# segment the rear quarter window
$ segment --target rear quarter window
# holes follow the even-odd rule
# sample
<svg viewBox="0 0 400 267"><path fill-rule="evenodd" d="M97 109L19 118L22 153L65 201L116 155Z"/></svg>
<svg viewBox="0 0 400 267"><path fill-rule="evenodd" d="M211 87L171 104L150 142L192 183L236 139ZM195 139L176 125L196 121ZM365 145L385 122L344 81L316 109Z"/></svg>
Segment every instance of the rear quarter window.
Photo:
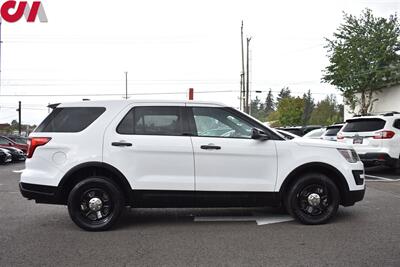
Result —
<svg viewBox="0 0 400 267"><path fill-rule="evenodd" d="M386 121L381 119L358 119L354 120L348 120L346 125L344 126L343 131L344 132L368 132L375 131L383 129L386 123Z"/></svg>
<svg viewBox="0 0 400 267"><path fill-rule="evenodd" d="M396 129L400 129L400 119L399 119L395 120L395 121L393 125L393 127L398 128Z"/></svg>
<svg viewBox="0 0 400 267"><path fill-rule="evenodd" d="M64 108L58 108L54 109L52 113L38 126L35 132L62 132L71 133L83 131L85 129L97 119L106 109L103 107L66 107Z"/></svg>
<svg viewBox="0 0 400 267"><path fill-rule="evenodd" d="M339 132L342 127L330 127L332 128L328 128L325 134L325 136L336 136L338 132Z"/></svg>

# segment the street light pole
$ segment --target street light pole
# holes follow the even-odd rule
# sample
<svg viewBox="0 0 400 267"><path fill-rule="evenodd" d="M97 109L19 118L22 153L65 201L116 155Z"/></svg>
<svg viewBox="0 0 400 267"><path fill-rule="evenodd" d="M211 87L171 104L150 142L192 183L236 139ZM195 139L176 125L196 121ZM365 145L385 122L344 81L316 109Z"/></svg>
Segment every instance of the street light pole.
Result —
<svg viewBox="0 0 400 267"><path fill-rule="evenodd" d="M128 72L125 72L125 99L128 99L128 77L127 79L128 75Z"/></svg>

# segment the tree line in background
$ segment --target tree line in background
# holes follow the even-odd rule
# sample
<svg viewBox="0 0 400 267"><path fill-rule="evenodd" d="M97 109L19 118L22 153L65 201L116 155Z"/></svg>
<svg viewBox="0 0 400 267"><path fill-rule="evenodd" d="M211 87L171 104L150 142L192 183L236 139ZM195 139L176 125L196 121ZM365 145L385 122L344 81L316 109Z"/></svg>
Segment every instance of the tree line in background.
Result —
<svg viewBox="0 0 400 267"><path fill-rule="evenodd" d="M329 95L324 99L316 103L310 91L310 90L301 97L292 96L291 91L288 87L283 87L279 93L276 100L270 89L268 93L264 101L263 101L257 97L251 101L251 115L263 122L269 122L271 126L275 127L284 126L324 125L329 125L334 123L343 121L344 108L342 104L338 104L335 95Z"/></svg>
<svg viewBox="0 0 400 267"><path fill-rule="evenodd" d="M344 20L333 34L333 38L326 38L327 55L330 63L324 70L322 81L337 87L344 97L349 110L352 114L366 115L374 111L374 104L378 99L378 93L387 88L400 84L400 24L396 13L388 18L375 17L369 8L363 10L359 17L344 13ZM316 103L309 91L301 97L293 97L289 88L285 87L280 92L276 99L276 101L270 89L264 102L257 98L251 101L251 115L264 122L268 121L273 126L291 126L316 124L325 125L343 121L344 105L338 104L334 95L329 95L324 99Z"/></svg>

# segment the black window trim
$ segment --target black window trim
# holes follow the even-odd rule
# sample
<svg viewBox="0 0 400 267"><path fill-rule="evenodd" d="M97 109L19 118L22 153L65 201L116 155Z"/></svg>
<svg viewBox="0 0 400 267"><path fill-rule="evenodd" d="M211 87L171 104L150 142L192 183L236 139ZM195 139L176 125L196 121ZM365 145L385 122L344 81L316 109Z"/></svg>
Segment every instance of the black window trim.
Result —
<svg viewBox="0 0 400 267"><path fill-rule="evenodd" d="M157 105L147 105L143 106L134 106L128 110L119 122L114 131L120 135L132 136L133 135L142 135L144 134L128 133L119 133L118 128L124 119L130 112L136 108L143 107L171 107L180 108L182 113L182 127L183 131L181 135L166 135L146 134L146 136L172 136L185 137L192 136L196 137L217 138L242 139L247 140L254 140L250 138L236 137L222 137L202 136L198 136L192 108L218 108L223 109L245 121L253 127L263 130L270 138L272 140L287 141L285 139L274 132L264 125L256 121L245 115L233 108L229 107L207 106L198 106L194 105L186 106L179 106Z"/></svg>
<svg viewBox="0 0 400 267"><path fill-rule="evenodd" d="M187 123L188 119L187 109L183 106L179 106L159 105L143 105L138 106L134 106L128 110L119 122L115 129L115 132L120 135L133 136L133 135L140 136L168 136L183 137L190 136L192 135L190 129L190 128ZM153 107L154 108L167 107L174 108L178 108L180 112L181 117L182 117L181 121L182 125L182 132L180 135L162 134L138 134L134 132L135 133L119 133L118 129L120 125L125 118L131 111L135 112L135 109L139 108L143 108L141 107L149 108Z"/></svg>

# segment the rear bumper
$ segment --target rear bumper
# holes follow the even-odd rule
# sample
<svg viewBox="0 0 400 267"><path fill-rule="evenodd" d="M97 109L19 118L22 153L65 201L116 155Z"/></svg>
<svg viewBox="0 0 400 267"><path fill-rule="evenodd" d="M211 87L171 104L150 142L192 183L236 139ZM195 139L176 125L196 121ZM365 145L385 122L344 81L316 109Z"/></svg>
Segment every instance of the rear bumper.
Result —
<svg viewBox="0 0 400 267"><path fill-rule="evenodd" d="M33 199L38 203L57 204L61 204L57 196L57 187L51 186L38 185L34 184L24 183L21 182L19 185L22 196L28 199Z"/></svg>
<svg viewBox="0 0 400 267"><path fill-rule="evenodd" d="M386 153L366 153L364 154L359 154L359 156L362 162L368 165L373 165L390 164L394 164L399 159L393 158L388 154Z"/></svg>
<svg viewBox="0 0 400 267"><path fill-rule="evenodd" d="M364 190L348 191L341 203L344 206L351 206L355 204L355 202L357 202L363 200L365 193L366 189L362 189Z"/></svg>

